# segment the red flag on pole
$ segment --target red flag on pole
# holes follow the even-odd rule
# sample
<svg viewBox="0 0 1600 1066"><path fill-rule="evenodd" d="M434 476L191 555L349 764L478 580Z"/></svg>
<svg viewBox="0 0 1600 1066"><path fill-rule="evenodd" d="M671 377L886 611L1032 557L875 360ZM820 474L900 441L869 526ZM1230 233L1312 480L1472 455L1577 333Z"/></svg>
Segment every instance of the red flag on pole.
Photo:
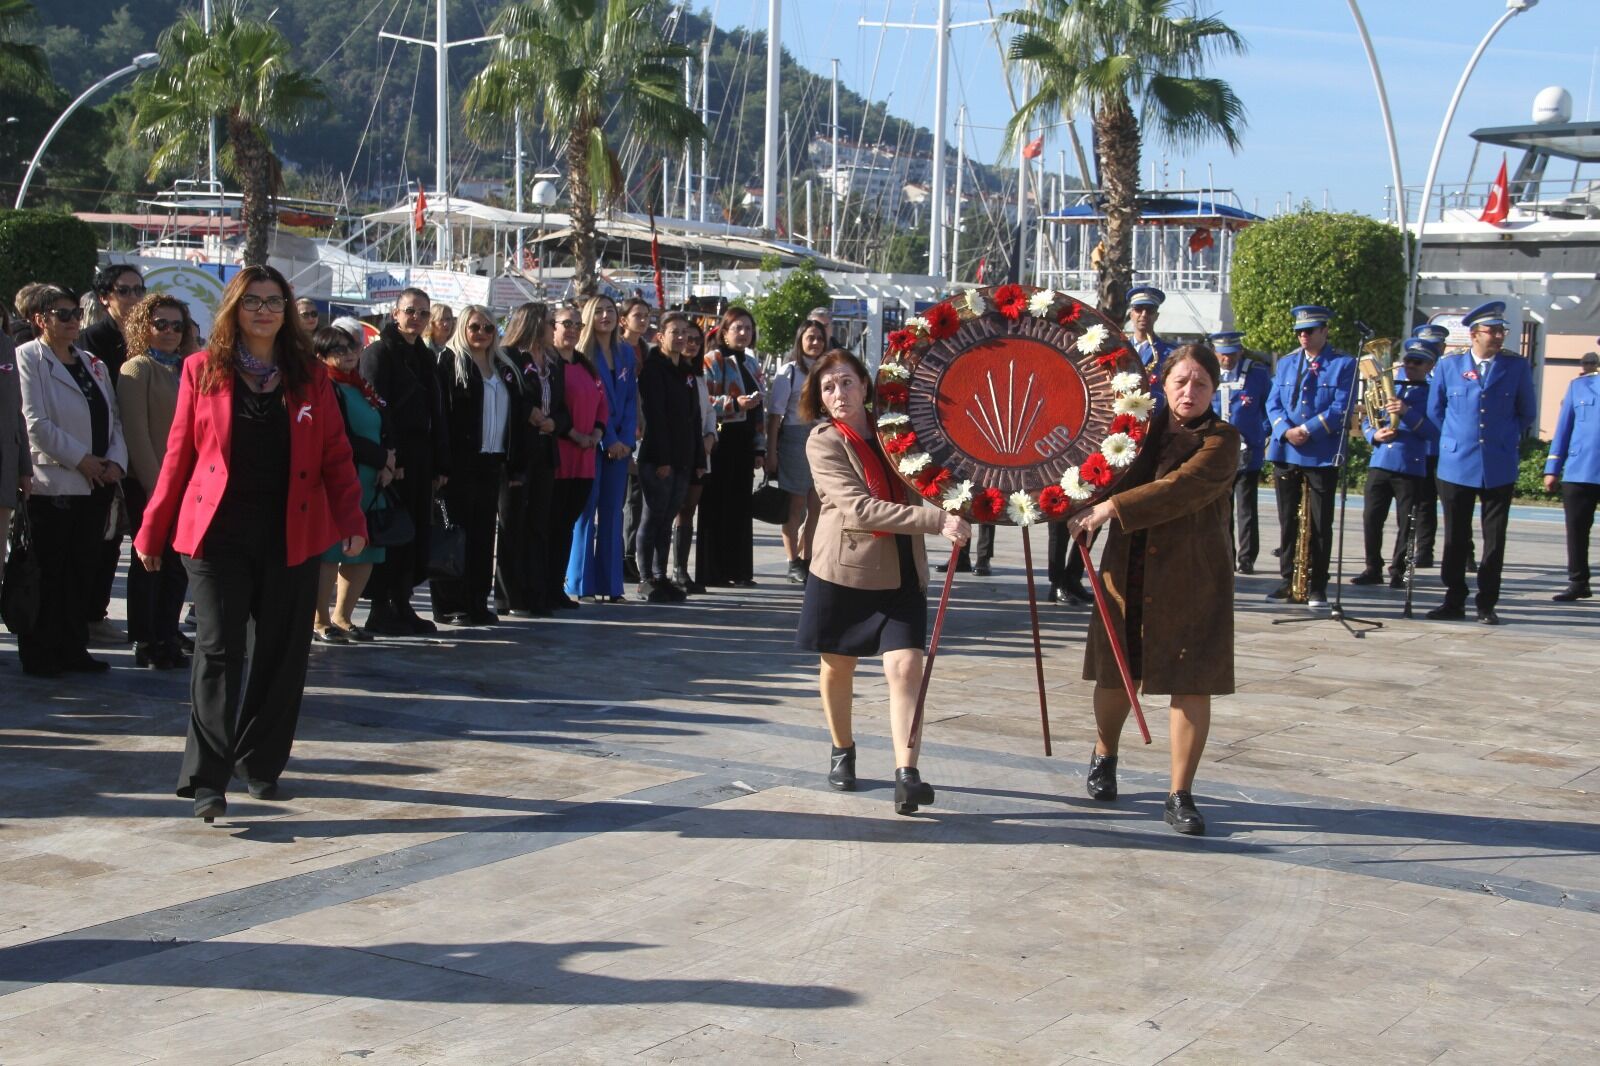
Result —
<svg viewBox="0 0 1600 1066"><path fill-rule="evenodd" d="M981 285L983 283L986 266L986 256L981 257L976 269L976 283Z"/></svg>
<svg viewBox="0 0 1600 1066"><path fill-rule="evenodd" d="M419 180L417 195L413 211L413 225L415 231L420 232L425 229L425 216L427 205L425 192L422 184Z"/></svg>
<svg viewBox="0 0 1600 1066"><path fill-rule="evenodd" d="M1509 214L1509 199L1506 160L1504 154L1501 166L1491 188L1489 196L1478 221L1498 225L1505 221Z"/></svg>
<svg viewBox="0 0 1600 1066"><path fill-rule="evenodd" d="M1025 159L1034 159L1038 158L1042 155L1043 149L1044 136L1042 134L1030 142L1022 149L1022 154Z"/></svg>
<svg viewBox="0 0 1600 1066"><path fill-rule="evenodd" d="M651 238L651 256L657 307L665 309L666 303L663 275L660 260L659 242L657 233L655 216L652 209L649 214L649 219Z"/></svg>

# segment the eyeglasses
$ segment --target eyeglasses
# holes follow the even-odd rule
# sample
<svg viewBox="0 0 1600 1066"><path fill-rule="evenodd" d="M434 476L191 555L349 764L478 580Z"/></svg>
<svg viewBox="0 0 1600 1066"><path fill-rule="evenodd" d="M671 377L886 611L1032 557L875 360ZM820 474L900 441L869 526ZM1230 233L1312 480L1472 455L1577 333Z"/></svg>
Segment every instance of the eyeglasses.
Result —
<svg viewBox="0 0 1600 1066"><path fill-rule="evenodd" d="M285 310L286 302L282 296L272 296L264 298L252 294L243 296L240 300L240 305L245 311L256 312L264 309L273 314L280 314Z"/></svg>
<svg viewBox="0 0 1600 1066"><path fill-rule="evenodd" d="M57 322L64 324L81 320L84 314L82 307L75 306L70 308L54 308L48 309L43 313L53 316Z"/></svg>
<svg viewBox="0 0 1600 1066"><path fill-rule="evenodd" d="M182 319L174 320L159 318L151 319L150 325L156 332L176 332L181 331L183 324Z"/></svg>
<svg viewBox="0 0 1600 1066"><path fill-rule="evenodd" d="M112 286L112 289L117 295L127 297L141 298L145 296L147 291L146 286L142 284L129 285L120 284Z"/></svg>
<svg viewBox="0 0 1600 1066"><path fill-rule="evenodd" d="M425 307L407 306L396 309L395 314L410 317L426 317L430 311Z"/></svg>

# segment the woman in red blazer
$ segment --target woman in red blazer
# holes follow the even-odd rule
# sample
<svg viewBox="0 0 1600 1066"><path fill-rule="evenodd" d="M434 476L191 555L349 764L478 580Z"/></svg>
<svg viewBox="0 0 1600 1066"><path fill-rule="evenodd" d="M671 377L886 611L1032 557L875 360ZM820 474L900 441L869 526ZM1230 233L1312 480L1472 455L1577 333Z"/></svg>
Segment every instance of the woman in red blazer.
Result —
<svg viewBox="0 0 1600 1066"><path fill-rule="evenodd" d="M209 820L226 812L224 793L236 767L254 798L272 799L292 746L304 685L321 553L337 542L348 556L362 552L367 534L359 487L340 412L325 370L314 360L308 335L292 311L295 297L286 279L272 267L246 267L230 281L219 306L209 348L186 358L162 470L134 544L143 566L157 570L169 535L188 572L198 623L192 677L193 706L177 795L194 799L194 815Z"/></svg>

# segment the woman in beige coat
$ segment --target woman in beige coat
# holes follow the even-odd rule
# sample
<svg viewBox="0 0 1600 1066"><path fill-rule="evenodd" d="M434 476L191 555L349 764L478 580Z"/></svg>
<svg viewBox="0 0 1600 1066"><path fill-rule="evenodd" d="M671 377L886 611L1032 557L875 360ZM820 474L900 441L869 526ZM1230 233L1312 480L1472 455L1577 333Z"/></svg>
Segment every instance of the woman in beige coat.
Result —
<svg viewBox="0 0 1600 1066"><path fill-rule="evenodd" d="M922 536L938 532L959 545L971 537L967 521L925 506L900 481L877 440L867 408L871 395L867 370L853 354L837 349L821 357L806 379L800 407L801 418L819 423L808 438L806 452L821 503L796 645L821 654L821 697L833 744L829 783L839 791L855 789L855 747L852 730L853 679L859 657L882 654L890 698L890 723L896 760L895 811L908 815L934 800L933 788L921 781L917 767L918 751L910 736L925 643L927 566Z"/></svg>
<svg viewBox="0 0 1600 1066"><path fill-rule="evenodd" d="M1180 833L1203 835L1205 826L1190 792L1209 728L1211 696L1233 693L1233 554L1228 510L1240 446L1239 431L1211 413L1211 400L1221 375L1217 357L1208 346L1190 345L1173 350L1164 364L1161 386L1168 406L1150 425L1144 447L1116 494L1067 520L1073 536L1110 526L1100 568L1112 622L1122 634L1132 676L1147 692L1170 693L1171 787L1164 818ZM1089 795L1096 800L1115 800L1118 739L1131 707L1102 620L1097 615L1090 630L1083 677L1097 682L1094 697L1097 737L1088 780Z"/></svg>

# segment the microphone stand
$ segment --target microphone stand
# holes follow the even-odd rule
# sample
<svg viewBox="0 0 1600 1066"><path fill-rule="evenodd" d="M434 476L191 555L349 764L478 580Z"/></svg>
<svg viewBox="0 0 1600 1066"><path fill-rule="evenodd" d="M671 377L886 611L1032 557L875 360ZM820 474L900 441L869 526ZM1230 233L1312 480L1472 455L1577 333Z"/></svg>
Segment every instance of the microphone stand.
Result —
<svg viewBox="0 0 1600 1066"><path fill-rule="evenodd" d="M1367 382L1355 371L1349 412L1341 429L1334 465L1339 488L1338 515L1338 529L1335 549L1333 553L1335 570L1328 618L1340 623L1353 638L1361 639L1370 631L1383 628L1385 624L1378 620L1349 614L1344 610L1342 602L1343 574L1343 553L1348 485L1344 475L1349 455L1349 443L1353 426L1358 425ZM1321 616L1273 620L1275 625L1322 621Z"/></svg>

